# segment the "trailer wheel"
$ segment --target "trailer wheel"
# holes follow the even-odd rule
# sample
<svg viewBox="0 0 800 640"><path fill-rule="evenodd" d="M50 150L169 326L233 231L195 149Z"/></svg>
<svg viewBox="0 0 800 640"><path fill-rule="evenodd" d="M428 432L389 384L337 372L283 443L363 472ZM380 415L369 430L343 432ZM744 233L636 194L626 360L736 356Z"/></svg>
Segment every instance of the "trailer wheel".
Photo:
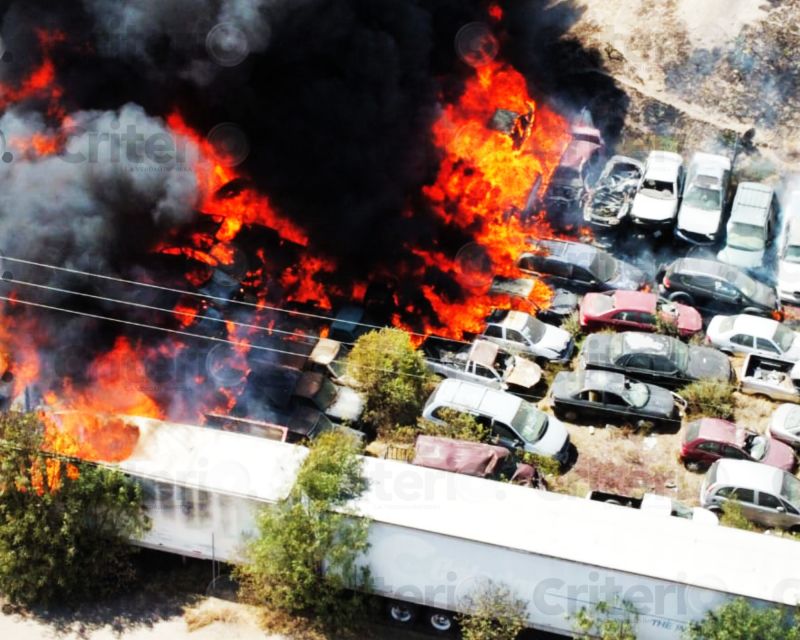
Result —
<svg viewBox="0 0 800 640"><path fill-rule="evenodd" d="M454 615L450 612L432 609L427 612L427 621L432 631L440 635L445 635L450 633L455 627L455 622Z"/></svg>
<svg viewBox="0 0 800 640"><path fill-rule="evenodd" d="M391 621L399 625L410 626L415 621L418 612L416 606L402 601L391 600L387 604L387 611Z"/></svg>

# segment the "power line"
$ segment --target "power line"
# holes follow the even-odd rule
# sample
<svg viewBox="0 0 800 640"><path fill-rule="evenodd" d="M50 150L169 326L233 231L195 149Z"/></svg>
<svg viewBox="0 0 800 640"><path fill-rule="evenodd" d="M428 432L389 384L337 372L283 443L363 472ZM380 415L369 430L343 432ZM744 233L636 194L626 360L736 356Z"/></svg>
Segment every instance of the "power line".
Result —
<svg viewBox="0 0 800 640"><path fill-rule="evenodd" d="M234 304L260 310L268 310L298 316L333 322L337 320L335 317L307 312L287 309L282 307L254 303L226 298L192 291L132 280L44 263L38 262L2 255L0 261L5 260L11 262L42 268L51 269L72 274L100 279L194 297L213 300L227 304ZM378 330L386 328L383 326L348 320L347 324ZM425 338L428 334L410 331L406 331L408 334ZM462 340L452 340L464 344L470 344L469 342Z"/></svg>

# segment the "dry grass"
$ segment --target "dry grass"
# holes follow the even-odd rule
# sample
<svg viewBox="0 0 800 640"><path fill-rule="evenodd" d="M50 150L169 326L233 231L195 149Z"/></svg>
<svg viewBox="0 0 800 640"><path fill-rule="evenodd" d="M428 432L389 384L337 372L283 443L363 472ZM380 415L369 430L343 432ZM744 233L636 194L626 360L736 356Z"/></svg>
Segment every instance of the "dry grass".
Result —
<svg viewBox="0 0 800 640"><path fill-rule="evenodd" d="M184 612L184 616L188 629L192 632L208 626L215 623L232 624L239 624L245 621L245 617L241 606L212 598L203 601L197 605L186 609Z"/></svg>

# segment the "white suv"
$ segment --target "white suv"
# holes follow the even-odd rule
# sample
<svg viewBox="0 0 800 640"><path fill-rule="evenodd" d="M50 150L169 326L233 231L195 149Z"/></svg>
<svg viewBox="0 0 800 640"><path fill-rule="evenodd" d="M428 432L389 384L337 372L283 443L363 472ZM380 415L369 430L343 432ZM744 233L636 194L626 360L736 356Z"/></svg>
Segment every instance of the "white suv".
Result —
<svg viewBox="0 0 800 640"><path fill-rule="evenodd" d="M700 492L700 502L703 507L718 512L729 499L739 503L743 515L749 520L769 528L781 528L800 533L800 481L791 474L772 466L752 461L729 459L720 459L711 466L704 479Z"/></svg>
<svg viewBox="0 0 800 640"><path fill-rule="evenodd" d="M563 423L516 396L478 384L454 379L445 379L438 385L425 404L422 417L433 422L444 424L443 413L448 410L473 416L477 422L487 428L497 438L497 443L511 450L521 449L536 454L555 458L561 465L566 464L570 454L570 444L569 435Z"/></svg>

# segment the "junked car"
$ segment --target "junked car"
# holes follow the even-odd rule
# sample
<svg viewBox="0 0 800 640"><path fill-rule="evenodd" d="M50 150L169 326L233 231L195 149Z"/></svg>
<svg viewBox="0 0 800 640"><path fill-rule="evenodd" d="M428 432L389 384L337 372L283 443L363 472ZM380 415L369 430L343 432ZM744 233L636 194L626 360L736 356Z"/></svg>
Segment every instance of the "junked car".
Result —
<svg viewBox="0 0 800 640"><path fill-rule="evenodd" d="M744 393L763 396L779 401L794 402L800 402L800 363L793 363L785 360L767 357L754 354L750 354L745 358L742 368L739 383L740 390Z"/></svg>
<svg viewBox="0 0 800 640"><path fill-rule="evenodd" d="M737 502L742 514L749 520L766 527L776 527L800 533L800 481L790 473L771 466L746 460L721 459L714 463L707 472L700 490L700 502L702 506L720 514L724 505L728 500Z"/></svg>
<svg viewBox="0 0 800 640"><path fill-rule="evenodd" d="M305 372L298 378L293 391L293 401L299 404L306 404L321 411L327 416L337 421L358 422L364 410L365 400L363 396L351 388L335 384L323 374L318 372Z"/></svg>
<svg viewBox="0 0 800 640"><path fill-rule="evenodd" d="M645 273L637 267L617 259L605 251L584 243L558 240L536 240L530 242L531 251L520 255L517 264L519 269L524 272L538 275L544 280L565 288L578 291L602 291L622 289L639 290L647 285L648 279Z"/></svg>
<svg viewBox="0 0 800 640"><path fill-rule="evenodd" d="M687 177L676 225L675 234L678 238L694 244L710 244L716 241L720 234L730 179L731 165L730 159L724 156L698 152L693 155L687 173Z"/></svg>
<svg viewBox="0 0 800 640"><path fill-rule="evenodd" d="M630 215L631 221L637 226L662 228L672 226L677 214L684 178L682 157L678 153L663 151L651 151L645 164L644 174L632 204Z"/></svg>
<svg viewBox="0 0 800 640"><path fill-rule="evenodd" d="M436 388L428 399L423 409L422 418L444 425L448 410L471 416L493 434L497 443L513 451L518 449L556 459L562 465L567 463L571 451L569 435L562 422L538 409L532 404L514 395L470 382L446 378Z"/></svg>
<svg viewBox="0 0 800 640"><path fill-rule="evenodd" d="M662 387L635 381L620 373L588 370L573 372L558 372L552 386L552 395L554 410L558 416L569 422L584 419L608 421L631 425L641 428L663 428L674 429L679 426L686 407L685 401L677 395Z"/></svg>
<svg viewBox="0 0 800 640"><path fill-rule="evenodd" d="M533 361L512 353L489 341L478 339L471 344L451 340L435 336L428 336L421 346L428 368L433 372L443 377L474 382L494 388L522 394L530 394L532 388L538 384L542 375L541 368Z"/></svg>
<svg viewBox="0 0 800 640"><path fill-rule="evenodd" d="M551 210L562 211L578 204L583 196L587 185L588 173L604 150L605 144L600 131L593 127L582 125L571 127L571 140L562 155L560 161L551 178L544 201L546 207Z"/></svg>
<svg viewBox="0 0 800 640"><path fill-rule="evenodd" d="M588 194L584 207L584 219L587 223L603 228L617 228L627 217L635 195L644 172L644 165L636 159L620 155L616 155L608 160L597 182Z"/></svg>
<svg viewBox="0 0 800 640"><path fill-rule="evenodd" d="M767 247L771 242L773 229L776 219L776 205L774 191L771 187L759 183L745 182L738 185L727 227L726 245L716 256L721 261L743 269L756 269L763 266Z"/></svg>
<svg viewBox="0 0 800 640"><path fill-rule="evenodd" d="M781 300L794 304L800 304L800 191L793 191L789 197L785 211L785 223L779 251L778 274L778 291Z"/></svg>
<svg viewBox="0 0 800 640"><path fill-rule="evenodd" d="M717 261L697 258L679 258L664 269L662 282L659 286L659 294L673 301L722 313L743 313L771 317L780 316L782 312L778 298L774 289L754 279L735 267Z"/></svg>
<svg viewBox="0 0 800 640"><path fill-rule="evenodd" d="M580 303L579 322L584 329L607 328L614 328L644 331L657 331L659 321L673 325L681 337L689 337L702 330L702 318L697 310L689 306L660 299L657 294L639 291L616 291L603 293L587 293Z"/></svg>
<svg viewBox="0 0 800 640"><path fill-rule="evenodd" d="M712 318L706 330L707 343L722 351L731 354L748 354L753 353L770 357L779 358L794 362L800 359L800 334L774 319L743 314L732 316L717 315Z"/></svg>
<svg viewBox="0 0 800 640"><path fill-rule="evenodd" d="M727 356L712 348L688 345L676 338L664 335L628 331L615 334L597 333L588 336L581 349L578 362L579 368L610 371L622 373L634 379L671 388L675 388L698 380L715 379L727 382L732 380L734 376L730 361Z"/></svg>
<svg viewBox="0 0 800 640"><path fill-rule="evenodd" d="M768 432L772 437L782 441L796 449L800 449L800 405L786 403L779 406L772 414L768 427Z"/></svg>
<svg viewBox="0 0 800 640"><path fill-rule="evenodd" d="M696 471L707 467L720 458L732 458L761 462L790 472L795 466L796 460L793 450L787 444L724 420L713 418L702 418L686 425L681 445L680 458L688 470Z"/></svg>
<svg viewBox="0 0 800 640"><path fill-rule="evenodd" d="M578 308L578 297L573 293L564 289L558 289L554 290L547 306L543 306L534 300L534 292L541 283L529 278L513 278L502 276L494 276L491 282L487 294L497 306L508 306L513 309L528 313L545 322L560 323Z"/></svg>
<svg viewBox="0 0 800 640"><path fill-rule="evenodd" d="M495 309L489 315L481 338L497 344L511 352L557 362L569 362L574 348L574 341L571 334L565 330L546 323L526 313L520 311Z"/></svg>

